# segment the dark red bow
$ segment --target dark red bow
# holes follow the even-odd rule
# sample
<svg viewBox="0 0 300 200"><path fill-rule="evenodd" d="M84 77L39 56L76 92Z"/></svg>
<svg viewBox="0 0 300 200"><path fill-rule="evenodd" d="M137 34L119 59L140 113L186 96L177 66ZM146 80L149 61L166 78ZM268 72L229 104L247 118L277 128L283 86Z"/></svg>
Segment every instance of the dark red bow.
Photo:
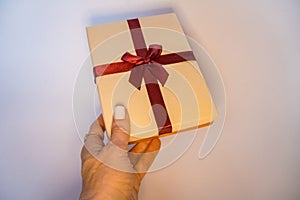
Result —
<svg viewBox="0 0 300 200"><path fill-rule="evenodd" d="M133 65L132 67L130 76L129 81L133 86L140 90L141 85L143 77L148 76L146 75L150 74L164 86L167 80L169 75L165 68L159 63L155 61L158 57L159 58L162 52L162 45L153 44L148 47L149 48L145 57L133 55L128 52L127 52L123 55L121 59L125 62L130 63ZM150 79L145 78L144 77L145 82ZM147 73L146 70L149 70L150 73Z"/></svg>

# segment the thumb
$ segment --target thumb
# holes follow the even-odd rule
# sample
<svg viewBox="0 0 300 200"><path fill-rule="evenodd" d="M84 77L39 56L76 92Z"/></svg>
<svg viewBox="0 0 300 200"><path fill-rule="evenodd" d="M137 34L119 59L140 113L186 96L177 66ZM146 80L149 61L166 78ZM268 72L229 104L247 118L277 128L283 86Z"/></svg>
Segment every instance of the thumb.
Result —
<svg viewBox="0 0 300 200"><path fill-rule="evenodd" d="M128 113L126 109L123 105L116 105L114 109L114 115L112 125L112 131L111 129L112 134L111 138L111 142L116 145L120 148L124 150L127 150L128 146L128 143L130 135L130 121Z"/></svg>
<svg viewBox="0 0 300 200"><path fill-rule="evenodd" d="M128 156L128 144L130 129L130 122L128 114L124 106L120 105L117 105L114 110L114 114L111 131L111 141L102 149L97 158L105 165L110 167L110 168L125 172L134 172L134 170Z"/></svg>

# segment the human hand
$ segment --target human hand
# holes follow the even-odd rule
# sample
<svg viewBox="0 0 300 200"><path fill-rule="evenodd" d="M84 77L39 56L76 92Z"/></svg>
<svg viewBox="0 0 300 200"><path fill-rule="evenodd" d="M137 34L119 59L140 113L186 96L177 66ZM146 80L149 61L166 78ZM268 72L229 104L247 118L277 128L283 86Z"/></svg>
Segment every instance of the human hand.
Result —
<svg viewBox="0 0 300 200"><path fill-rule="evenodd" d="M141 182L150 166L153 162L160 148L160 140L156 138L139 142L128 152L128 144L130 128L128 113L123 106L117 106L115 109L114 117L112 125L112 134L111 139L107 145L103 143L105 127L102 115L92 124L88 133L85 138L85 144L81 151L82 167L82 191L80 196L80 200L94 200L98 199L119 200L134 200L138 199L138 194Z"/></svg>

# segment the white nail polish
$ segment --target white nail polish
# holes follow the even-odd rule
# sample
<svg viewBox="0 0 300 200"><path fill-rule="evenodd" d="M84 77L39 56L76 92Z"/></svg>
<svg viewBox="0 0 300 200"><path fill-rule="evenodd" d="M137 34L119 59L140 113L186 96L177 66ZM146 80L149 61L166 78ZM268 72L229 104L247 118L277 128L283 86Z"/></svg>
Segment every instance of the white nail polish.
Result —
<svg viewBox="0 0 300 200"><path fill-rule="evenodd" d="M125 109L123 105L116 105L114 109L114 117L116 120L120 120L125 119Z"/></svg>

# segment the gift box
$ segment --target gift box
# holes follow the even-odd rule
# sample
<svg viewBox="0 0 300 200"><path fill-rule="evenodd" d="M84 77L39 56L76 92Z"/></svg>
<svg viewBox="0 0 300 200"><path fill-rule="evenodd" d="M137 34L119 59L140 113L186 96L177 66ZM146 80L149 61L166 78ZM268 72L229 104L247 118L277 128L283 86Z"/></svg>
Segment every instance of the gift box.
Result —
<svg viewBox="0 0 300 200"><path fill-rule="evenodd" d="M93 70L102 108L103 116L106 127L107 135L111 136L111 126L114 107L119 104L125 105L129 113L131 126L130 139L130 143L139 140L159 136L164 136L185 130L202 126L209 125L218 116L208 88L201 73L196 60L175 14L171 13L161 15L132 19L106 24L87 27L87 33L92 62L94 67Z"/></svg>

